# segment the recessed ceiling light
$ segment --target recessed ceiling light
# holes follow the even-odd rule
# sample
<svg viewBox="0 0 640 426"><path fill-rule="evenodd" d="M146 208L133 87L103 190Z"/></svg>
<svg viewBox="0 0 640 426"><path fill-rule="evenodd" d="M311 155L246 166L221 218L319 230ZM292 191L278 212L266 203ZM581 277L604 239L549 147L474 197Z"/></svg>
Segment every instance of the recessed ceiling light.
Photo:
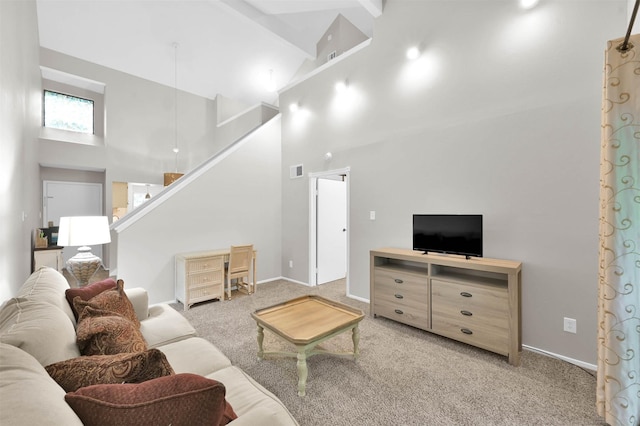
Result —
<svg viewBox="0 0 640 426"><path fill-rule="evenodd" d="M335 88L338 93L342 93L346 91L348 87L348 85L347 81L340 81L336 83Z"/></svg>
<svg viewBox="0 0 640 426"><path fill-rule="evenodd" d="M539 2L539 0L519 0L520 2L521 7L528 10L534 8Z"/></svg>
<svg viewBox="0 0 640 426"><path fill-rule="evenodd" d="M406 53L407 58L411 60L417 59L420 55L420 51L417 46L413 46L408 49Z"/></svg>

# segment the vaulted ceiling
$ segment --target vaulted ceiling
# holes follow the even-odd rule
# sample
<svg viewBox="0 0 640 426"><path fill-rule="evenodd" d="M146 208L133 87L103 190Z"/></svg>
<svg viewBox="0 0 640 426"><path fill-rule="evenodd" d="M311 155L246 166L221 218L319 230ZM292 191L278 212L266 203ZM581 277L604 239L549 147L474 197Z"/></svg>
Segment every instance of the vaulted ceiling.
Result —
<svg viewBox="0 0 640 426"><path fill-rule="evenodd" d="M214 98L219 94L250 105L260 102L274 103L278 95L266 89L268 79L273 78L277 89L287 85L305 60L315 60L316 44L340 13L367 36L372 37L374 18L382 14L382 0L82 0L37 0L40 45L50 49L172 87L177 84L180 89L205 97Z"/></svg>

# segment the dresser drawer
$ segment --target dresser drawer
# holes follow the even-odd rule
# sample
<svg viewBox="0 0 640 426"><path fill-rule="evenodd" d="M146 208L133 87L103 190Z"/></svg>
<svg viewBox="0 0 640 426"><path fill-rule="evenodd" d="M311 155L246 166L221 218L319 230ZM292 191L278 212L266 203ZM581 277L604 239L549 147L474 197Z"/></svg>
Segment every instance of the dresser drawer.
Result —
<svg viewBox="0 0 640 426"><path fill-rule="evenodd" d="M432 331L447 337L488 350L504 355L509 355L509 336L508 329L490 327L482 324L483 323L473 324L458 322L434 313L432 317Z"/></svg>
<svg viewBox="0 0 640 426"><path fill-rule="evenodd" d="M434 332L480 347L503 354L508 354L509 331L508 310L508 300L506 288L469 284L463 284L433 279L431 283L432 289L432 328Z"/></svg>
<svg viewBox="0 0 640 426"><path fill-rule="evenodd" d="M404 288L410 291L419 291L422 289L427 290L428 278L426 274L409 273L404 271L397 270L393 268L383 267L377 267L375 270L375 286L390 286L396 288Z"/></svg>
<svg viewBox="0 0 640 426"><path fill-rule="evenodd" d="M224 264L223 259L220 255L216 257L206 257L194 259L190 259L186 261L186 274L196 274L205 271L222 271L224 268Z"/></svg>
<svg viewBox="0 0 640 426"><path fill-rule="evenodd" d="M189 303L191 304L212 299L222 299L223 293L223 288L222 284L217 284L213 285L209 285L192 288L188 288L189 298Z"/></svg>
<svg viewBox="0 0 640 426"><path fill-rule="evenodd" d="M223 284L223 271L212 271L196 273L192 273L186 277L186 288L191 289L208 285L219 284Z"/></svg>
<svg viewBox="0 0 640 426"><path fill-rule="evenodd" d="M417 309L413 307L400 305L376 298L373 310L375 315L381 316L406 324L423 329L428 330L430 326L428 306Z"/></svg>
<svg viewBox="0 0 640 426"><path fill-rule="evenodd" d="M447 303L465 310L474 311L482 311L494 315L507 316L508 308L508 293L506 287L491 286L487 286L479 284L464 284L451 281L444 281L436 279L431 279L431 287L433 304Z"/></svg>
<svg viewBox="0 0 640 426"><path fill-rule="evenodd" d="M386 284L376 284L374 298L376 304L383 303L392 306L398 306L407 307L424 310L426 315L429 309L429 293L426 284L422 286L409 286Z"/></svg>

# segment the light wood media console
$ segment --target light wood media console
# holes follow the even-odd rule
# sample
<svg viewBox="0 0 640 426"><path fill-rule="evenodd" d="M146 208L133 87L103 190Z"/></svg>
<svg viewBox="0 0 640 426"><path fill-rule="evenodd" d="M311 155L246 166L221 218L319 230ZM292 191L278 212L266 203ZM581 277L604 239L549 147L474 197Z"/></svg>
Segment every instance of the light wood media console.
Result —
<svg viewBox="0 0 640 426"><path fill-rule="evenodd" d="M466 259L462 256L429 254L411 250L394 248L384 248L370 251L370 285L371 313L374 317L381 316L497 353L507 356L510 364L519 366L522 347L521 336L521 262L486 258L474 258Z"/></svg>

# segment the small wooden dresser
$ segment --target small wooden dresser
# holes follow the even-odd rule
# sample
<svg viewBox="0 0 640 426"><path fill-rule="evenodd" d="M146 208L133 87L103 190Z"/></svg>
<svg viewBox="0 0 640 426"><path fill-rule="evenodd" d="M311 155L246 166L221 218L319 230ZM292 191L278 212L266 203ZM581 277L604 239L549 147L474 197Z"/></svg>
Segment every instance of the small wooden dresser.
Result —
<svg viewBox="0 0 640 426"><path fill-rule="evenodd" d="M183 303L185 311L189 308L192 304L214 299L218 299L222 300L224 292L224 264L225 256L218 251L210 251L208 252L185 253L176 255L175 260L175 269L176 273L175 282L176 299Z"/></svg>

